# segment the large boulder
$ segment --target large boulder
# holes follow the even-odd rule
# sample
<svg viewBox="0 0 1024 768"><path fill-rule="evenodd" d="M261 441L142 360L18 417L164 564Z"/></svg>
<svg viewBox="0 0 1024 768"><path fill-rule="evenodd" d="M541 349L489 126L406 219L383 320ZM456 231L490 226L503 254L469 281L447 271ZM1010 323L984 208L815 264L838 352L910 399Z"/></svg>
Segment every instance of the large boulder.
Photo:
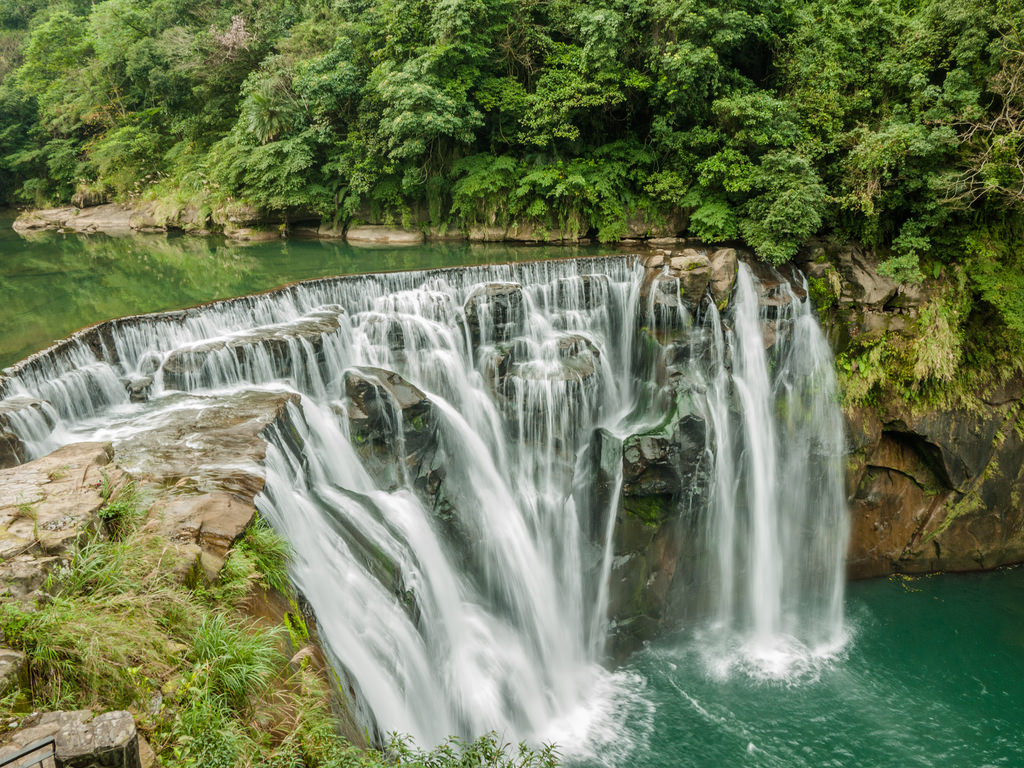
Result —
<svg viewBox="0 0 1024 768"><path fill-rule="evenodd" d="M669 276L678 278L680 283L680 293L690 306L696 307L700 303L704 296L711 279L711 270L710 261L705 252L689 248L681 251L669 253L667 271Z"/></svg>
<svg viewBox="0 0 1024 768"><path fill-rule="evenodd" d="M921 305L934 296L935 284L902 285L878 273L878 266L883 259L879 254L854 244L840 245L833 242L815 241L797 256L795 262L807 276L812 285L820 314L826 315L828 340L836 353L844 352L853 344L874 341L889 333L903 333L911 328L911 321L919 315Z"/></svg>
<svg viewBox="0 0 1024 768"><path fill-rule="evenodd" d="M623 492L628 497L640 497L673 496L679 492L679 480L677 468L679 463L678 452L669 434L657 432L630 436L623 443ZM665 511L654 507L649 514L642 512L642 507L637 504L637 516L645 522L659 522Z"/></svg>
<svg viewBox="0 0 1024 768"><path fill-rule="evenodd" d="M346 241L354 245L416 245L424 242L424 236L423 231L376 225L360 225L347 228L345 235Z"/></svg>
<svg viewBox="0 0 1024 768"><path fill-rule="evenodd" d="M75 216L79 212L78 207L65 207L49 209L40 209L27 211L19 215L12 226L15 232L22 234L45 230L58 230L64 228L64 223Z"/></svg>
<svg viewBox="0 0 1024 768"><path fill-rule="evenodd" d="M736 281L738 270L738 254L735 248L720 248L713 252L709 258L710 274L710 280L709 287L712 298L719 308L724 308L728 301Z"/></svg>
<svg viewBox="0 0 1024 768"><path fill-rule="evenodd" d="M4 558L0 565L0 595L2 599L29 602L45 585L52 572L66 562L67 553L48 556L41 555L33 548L25 552Z"/></svg>
<svg viewBox="0 0 1024 768"><path fill-rule="evenodd" d="M616 547L609 576L609 626L608 651L613 661L620 662L645 642L653 639L675 624L673 592L684 551L683 520L672 516L659 525L639 524L633 516L636 511L624 511L617 515L614 532ZM650 498L649 504L663 504Z"/></svg>
<svg viewBox="0 0 1024 768"><path fill-rule="evenodd" d="M179 557L171 565L171 570L178 579L187 583L201 571L210 582L215 581L225 563L230 548L241 539L247 529L256 520L256 510L252 501L227 492L216 491L205 493L164 494L152 504L145 529L157 533L175 543Z"/></svg>
<svg viewBox="0 0 1024 768"><path fill-rule="evenodd" d="M632 208L626 210L625 220L626 230L621 239L626 240L641 240L663 238L675 239L678 234L686 230L688 223L688 216L683 210L674 209L666 213L659 213L640 208Z"/></svg>
<svg viewBox="0 0 1024 768"><path fill-rule="evenodd" d="M466 233L467 239L473 242L503 242L507 240L507 227L496 225L473 225L468 228Z"/></svg>
<svg viewBox="0 0 1024 768"><path fill-rule="evenodd" d="M623 498L668 497L677 499L684 495L688 498L696 494L703 497L702 487L705 482L702 466L706 444L706 423L685 396L679 396L682 405L664 427L627 437L623 442L622 457ZM640 518L645 522L657 522L658 518L640 514Z"/></svg>
<svg viewBox="0 0 1024 768"><path fill-rule="evenodd" d="M344 229L339 225L328 222L322 222L314 228L309 227L308 234L321 239L332 240L339 240L344 239L345 235ZM307 234L307 231L297 232L297 234Z"/></svg>
<svg viewBox="0 0 1024 768"><path fill-rule="evenodd" d="M214 209L211 215L212 221L221 227L225 236L234 240L246 242L255 242L282 238L289 222L301 222L319 219L306 211L294 209L287 211L272 211L237 201Z"/></svg>
<svg viewBox="0 0 1024 768"><path fill-rule="evenodd" d="M112 203L80 209L76 216L71 217L64 222L64 228L76 232L89 233L124 234L133 231L132 221L133 209L120 204Z"/></svg>
<svg viewBox="0 0 1024 768"><path fill-rule="evenodd" d="M466 300L464 307L465 321L473 345L501 343L506 343L523 332L525 321L525 309L522 287L516 283L487 283L478 286L472 290Z"/></svg>
<svg viewBox="0 0 1024 768"><path fill-rule="evenodd" d="M680 316L680 302L681 294L677 280L663 271L660 267L646 269L639 295L641 306L647 315L653 314L660 324L678 324Z"/></svg>
<svg viewBox="0 0 1024 768"><path fill-rule="evenodd" d="M66 553L81 537L98 526L98 513L122 481L121 473L112 465L113 449L110 443L78 443L65 446L46 456L18 466L0 471L0 559L6 561L28 552L49 554Z"/></svg>
<svg viewBox="0 0 1024 768"><path fill-rule="evenodd" d="M393 490L403 486L410 486L433 513L439 530L446 540L451 553L462 560L464 568L468 569L479 551L458 510L466 503L458 487L447 482L450 459L441 439L439 417L434 405L422 391L394 372L369 366L353 367L345 372L346 403L342 414L348 416L352 443L365 468L379 487ZM332 517L333 523L359 557L386 587L400 598L414 620L418 606L414 592L404 582L400 563L395 562L383 553L342 515Z"/></svg>
<svg viewBox="0 0 1024 768"><path fill-rule="evenodd" d="M100 233L114 235L123 235L138 231L148 231L163 230L152 217L138 208L117 203L110 203L85 207L67 207L27 211L19 216L12 226L20 235L42 230L51 230L89 234Z"/></svg>
<svg viewBox="0 0 1024 768"><path fill-rule="evenodd" d="M509 383L508 378L515 362L515 344L499 344L478 350L477 366L483 377L485 383L493 396L500 399L507 396Z"/></svg>
<svg viewBox="0 0 1024 768"><path fill-rule="evenodd" d="M402 423L426 417L431 410L431 406L425 394L398 374L384 369L367 366L350 368L345 374L345 392L351 403L350 415L357 421L365 421L377 428L387 422L395 409L401 413Z"/></svg>
<svg viewBox="0 0 1024 768"><path fill-rule="evenodd" d="M352 440L368 471L385 487L396 488L408 479L428 495L435 495L444 475L437 454L437 416L432 403L423 392L396 373L378 368L363 366L347 370L343 376Z"/></svg>
<svg viewBox="0 0 1024 768"><path fill-rule="evenodd" d="M5 697L10 691L19 687L25 677L26 669L26 658L24 653L0 646L0 698Z"/></svg>
<svg viewBox="0 0 1024 768"><path fill-rule="evenodd" d="M877 273L878 257L873 253L855 245L846 245L836 251L834 258L842 279L842 300L848 303L854 303L866 309L880 309L897 295L899 284L891 278Z"/></svg>
<svg viewBox="0 0 1024 768"><path fill-rule="evenodd" d="M711 280L710 261L702 249L687 248L680 250L669 250L659 249L641 255L641 261L644 271L639 297L641 310L638 316L640 323L662 343L669 341L687 325L684 315L696 310L706 294Z"/></svg>
<svg viewBox="0 0 1024 768"><path fill-rule="evenodd" d="M12 226L20 235L42 230L51 230L89 234L123 235L138 232L164 231L165 227L152 215L152 211L146 206L130 206L118 203L107 203L98 205L31 210L21 214Z"/></svg>
<svg viewBox="0 0 1024 768"><path fill-rule="evenodd" d="M504 240L539 243L548 242L576 241L580 238L581 234L570 230L563 230L557 227L549 227L545 225L531 222L518 222L513 224L505 231Z"/></svg>
<svg viewBox="0 0 1024 768"><path fill-rule="evenodd" d="M116 711L95 715L89 710L49 712L30 716L22 721L20 729L4 735L5 743L0 749L0 762L37 742L51 738L55 740L56 768L141 768L139 739L134 720L128 711ZM44 755L47 751L40 751L32 756Z"/></svg>
<svg viewBox="0 0 1024 768"><path fill-rule="evenodd" d="M373 345L389 350L393 358L401 358L406 347L405 326L402 319L393 314L374 311L362 313L357 316L357 320L368 338Z"/></svg>
<svg viewBox="0 0 1024 768"><path fill-rule="evenodd" d="M656 346L668 345L687 335L690 324L690 313L682 296L680 281L668 274L660 267L647 267L645 271L639 294L639 305L637 315L638 328L643 331L644 337L654 342Z"/></svg>
<svg viewBox="0 0 1024 768"><path fill-rule="evenodd" d="M153 504L150 515L157 524L153 527L169 539L198 545L204 550L221 559L225 558L229 550L242 536L255 519L256 511L253 505L230 493L219 491L192 495L164 497Z"/></svg>
<svg viewBox="0 0 1024 768"><path fill-rule="evenodd" d="M149 482L166 487L174 486L180 492L199 493L228 492L248 503L264 488L265 476L262 466L267 445L263 432L273 425L280 426L284 432L290 433L287 406L298 401L298 394L279 391L251 390L224 395L192 396L178 395L164 404L163 411L143 414L141 423L134 423L114 444L118 463L141 482Z"/></svg>
<svg viewBox="0 0 1024 768"><path fill-rule="evenodd" d="M284 236L281 228L270 226L244 227L237 227L225 224L223 230L223 234L232 240L242 243L252 243L267 242L280 239Z"/></svg>

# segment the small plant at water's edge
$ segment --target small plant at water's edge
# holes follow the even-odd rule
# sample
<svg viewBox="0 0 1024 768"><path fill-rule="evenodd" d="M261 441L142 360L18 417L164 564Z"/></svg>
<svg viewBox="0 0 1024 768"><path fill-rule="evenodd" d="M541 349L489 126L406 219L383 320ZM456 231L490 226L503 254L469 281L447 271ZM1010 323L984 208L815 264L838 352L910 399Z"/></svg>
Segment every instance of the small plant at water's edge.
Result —
<svg viewBox="0 0 1024 768"><path fill-rule="evenodd" d="M129 481L115 491L110 487L108 478L104 475L101 496L109 501L97 512L99 518L104 523L112 538L121 538L131 530L143 513L140 507L139 493L135 484Z"/></svg>

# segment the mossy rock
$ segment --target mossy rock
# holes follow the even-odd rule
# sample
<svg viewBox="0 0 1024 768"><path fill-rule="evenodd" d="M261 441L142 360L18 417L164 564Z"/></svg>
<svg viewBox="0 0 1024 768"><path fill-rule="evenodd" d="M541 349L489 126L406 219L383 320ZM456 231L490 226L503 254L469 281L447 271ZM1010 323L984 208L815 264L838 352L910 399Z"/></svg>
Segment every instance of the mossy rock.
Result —
<svg viewBox="0 0 1024 768"><path fill-rule="evenodd" d="M659 495L654 496L624 496L623 501L623 510L629 516L638 520L647 526L658 527L671 515L672 505L670 497Z"/></svg>

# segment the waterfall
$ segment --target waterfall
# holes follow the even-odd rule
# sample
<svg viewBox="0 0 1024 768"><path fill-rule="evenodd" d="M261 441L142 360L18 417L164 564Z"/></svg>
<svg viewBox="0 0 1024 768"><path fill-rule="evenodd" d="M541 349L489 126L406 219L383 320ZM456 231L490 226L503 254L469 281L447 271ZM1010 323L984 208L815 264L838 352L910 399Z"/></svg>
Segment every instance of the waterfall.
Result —
<svg viewBox="0 0 1024 768"><path fill-rule="evenodd" d="M756 282L749 268L741 264L735 291L731 327L725 330L713 305L704 320L712 351L705 406L716 465L704 533L708 542L707 583L714 620L707 654L716 673L725 674L736 663L761 676L781 677L817 658L827 658L845 641L842 624L843 569L848 527L842 469L844 438L831 353L807 300L799 301L786 281L774 287L784 300L773 306L759 306Z"/></svg>
<svg viewBox="0 0 1024 768"><path fill-rule="evenodd" d="M631 256L319 280L182 312L124 319L86 332L11 369L4 388L8 400L44 400L47 429L37 416L18 416L29 456L78 439L115 439L190 401L181 394L213 396L253 388L283 388L301 395L288 406L287 425L267 428L266 484L256 506L293 547L291 577L316 614L328 657L353 690L364 720L382 733L397 729L424 744L496 730L511 740L547 738L615 741L614 701L630 682L602 668L609 621L609 578L615 556L615 526L623 517L623 440L665 421L664 392L686 393L706 427L707 492L672 501L703 553L691 563L694 600L709 610L688 615L712 628L714 640L768 663L838 643L842 625L842 566L846 527L841 472L842 432L829 351L808 302L779 278L768 288L742 263L729 307L688 307L680 298L678 281L642 297L645 271ZM609 495L594 493L592 466L609 466ZM674 341L656 340L653 353L640 342L647 330L670 327Z"/></svg>

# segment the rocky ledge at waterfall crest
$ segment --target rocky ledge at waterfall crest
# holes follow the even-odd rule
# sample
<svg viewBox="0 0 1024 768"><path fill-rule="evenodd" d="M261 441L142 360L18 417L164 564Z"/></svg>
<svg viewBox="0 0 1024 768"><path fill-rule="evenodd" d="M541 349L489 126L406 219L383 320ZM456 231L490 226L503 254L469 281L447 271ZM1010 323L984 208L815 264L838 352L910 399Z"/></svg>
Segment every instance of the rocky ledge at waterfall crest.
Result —
<svg viewBox="0 0 1024 768"><path fill-rule="evenodd" d="M6 411L0 408L0 429L7 429L10 451L0 472L0 599L27 607L52 600L53 587L67 571L78 549L94 538L120 538L119 517L110 513L128 498L147 509L138 537L155 536L165 547L161 560L173 582L207 588L217 584L229 553L257 518L254 499L264 488L263 462L267 447L263 434L269 427L290 431L287 406L298 397L293 393L252 390L222 395L193 396L166 417L127 431L113 432L105 442L72 442L38 458L18 464L12 459L23 457L27 447L11 435L11 420L25 407L51 427L57 418L51 406L42 411L37 400L8 399ZM0 758L44 737L55 737L59 765L154 766L154 755L140 732L137 736L131 712L114 712L96 716L85 711L33 713L0 725ZM295 607L275 589L252 585L242 613L278 626ZM24 653L0 646L0 698L27 684L32 670ZM299 598L308 635L305 647L294 645L290 649L326 678L327 663L320 646L314 615ZM340 707L341 725L351 743L365 744L363 732ZM126 392L131 394L131 381L125 381Z"/></svg>

